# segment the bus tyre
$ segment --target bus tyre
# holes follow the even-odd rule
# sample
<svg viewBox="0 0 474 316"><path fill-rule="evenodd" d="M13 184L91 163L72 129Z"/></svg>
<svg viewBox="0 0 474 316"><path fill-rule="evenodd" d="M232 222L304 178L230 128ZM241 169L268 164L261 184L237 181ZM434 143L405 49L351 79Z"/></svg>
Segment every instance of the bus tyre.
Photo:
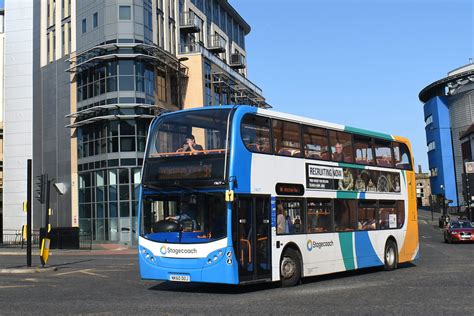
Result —
<svg viewBox="0 0 474 316"><path fill-rule="evenodd" d="M301 261L299 253L295 250L291 248L287 248L283 254L280 264L280 271L281 287L291 287L296 285L300 282L301 276Z"/></svg>
<svg viewBox="0 0 474 316"><path fill-rule="evenodd" d="M384 268L386 271L390 271L395 269L397 268L398 260L397 256L398 252L396 243L392 240L388 240L385 247L384 256Z"/></svg>

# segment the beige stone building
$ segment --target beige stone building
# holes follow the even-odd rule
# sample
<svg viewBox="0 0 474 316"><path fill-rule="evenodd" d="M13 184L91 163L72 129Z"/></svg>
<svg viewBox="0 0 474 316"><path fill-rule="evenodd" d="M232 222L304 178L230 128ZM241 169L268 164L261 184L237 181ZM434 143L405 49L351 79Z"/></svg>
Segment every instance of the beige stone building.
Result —
<svg viewBox="0 0 474 316"><path fill-rule="evenodd" d="M418 171L415 176L416 180L416 185L417 199L418 207L427 207L431 206L431 194L430 177L430 173L424 173L423 174L422 169L420 165Z"/></svg>

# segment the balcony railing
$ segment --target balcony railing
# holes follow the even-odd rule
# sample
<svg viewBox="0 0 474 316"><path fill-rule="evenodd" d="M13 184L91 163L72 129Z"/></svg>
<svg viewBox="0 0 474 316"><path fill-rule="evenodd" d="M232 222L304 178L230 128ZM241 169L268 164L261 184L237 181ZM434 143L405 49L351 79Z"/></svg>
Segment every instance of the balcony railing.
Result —
<svg viewBox="0 0 474 316"><path fill-rule="evenodd" d="M230 59L229 66L235 69L241 69L246 67L245 56L239 53L234 53L230 55Z"/></svg>
<svg viewBox="0 0 474 316"><path fill-rule="evenodd" d="M179 53L182 54L186 54L201 53L202 51L202 43L190 42L188 43L180 44L179 47Z"/></svg>
<svg viewBox="0 0 474 316"><path fill-rule="evenodd" d="M202 27L202 21L195 13L191 11L186 11L188 12L182 12L180 15L180 27L181 31L192 33L199 33Z"/></svg>
<svg viewBox="0 0 474 316"><path fill-rule="evenodd" d="M208 50L214 53L221 53L225 52L226 48L226 40L221 36L217 34L213 35L211 35L209 36L208 45Z"/></svg>

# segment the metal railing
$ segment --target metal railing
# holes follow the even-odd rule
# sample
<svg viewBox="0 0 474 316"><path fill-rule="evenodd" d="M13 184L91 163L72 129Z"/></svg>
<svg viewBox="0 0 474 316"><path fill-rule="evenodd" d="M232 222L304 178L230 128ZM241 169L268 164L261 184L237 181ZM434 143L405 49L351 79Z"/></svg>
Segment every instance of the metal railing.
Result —
<svg viewBox="0 0 474 316"><path fill-rule="evenodd" d="M15 248L26 249L28 243L23 238L21 231L12 231L10 232L4 232L2 237L0 234L0 248ZM92 250L92 242L93 240L91 232L79 232L79 249L84 250ZM40 248L40 231L32 231L32 247ZM56 241L50 249L59 249L53 246L57 243Z"/></svg>
<svg viewBox="0 0 474 316"><path fill-rule="evenodd" d="M202 47L201 43L191 42L183 44L181 44L179 46L179 50L180 54L186 54L201 53L202 51Z"/></svg>
<svg viewBox="0 0 474 316"><path fill-rule="evenodd" d="M9 232L4 232L0 239L0 248L17 248L26 249L27 244L26 240L23 240L22 232L20 231L7 231ZM39 235L39 231L32 231L32 246L35 247L39 247L39 241L40 237Z"/></svg>
<svg viewBox="0 0 474 316"><path fill-rule="evenodd" d="M189 29L195 32L199 32L201 29L202 25L202 21L194 12L190 11L185 11L187 12L182 12L180 15L180 27L182 28Z"/></svg>
<svg viewBox="0 0 474 316"><path fill-rule="evenodd" d="M208 45L208 49L210 50L214 50L225 51L226 45L226 40L221 36L217 34L215 34L209 36Z"/></svg>
<svg viewBox="0 0 474 316"><path fill-rule="evenodd" d="M239 53L234 53L230 55L230 60L229 65L232 67L240 68L244 68L246 64L245 61L245 56Z"/></svg>

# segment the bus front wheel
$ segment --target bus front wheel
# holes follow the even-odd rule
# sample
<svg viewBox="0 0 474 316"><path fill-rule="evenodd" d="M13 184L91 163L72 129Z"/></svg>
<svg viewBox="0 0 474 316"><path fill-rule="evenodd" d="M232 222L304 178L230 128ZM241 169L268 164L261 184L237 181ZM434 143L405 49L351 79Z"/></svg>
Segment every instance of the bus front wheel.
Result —
<svg viewBox="0 0 474 316"><path fill-rule="evenodd" d="M398 260L397 258L398 252L396 243L393 240L389 239L386 244L385 248L384 257L384 268L386 271L390 271L396 269L398 264Z"/></svg>
<svg viewBox="0 0 474 316"><path fill-rule="evenodd" d="M281 287L289 287L294 286L298 284L301 278L301 261L300 256L297 251L291 248L285 249L285 251L281 259L280 265L280 269Z"/></svg>

